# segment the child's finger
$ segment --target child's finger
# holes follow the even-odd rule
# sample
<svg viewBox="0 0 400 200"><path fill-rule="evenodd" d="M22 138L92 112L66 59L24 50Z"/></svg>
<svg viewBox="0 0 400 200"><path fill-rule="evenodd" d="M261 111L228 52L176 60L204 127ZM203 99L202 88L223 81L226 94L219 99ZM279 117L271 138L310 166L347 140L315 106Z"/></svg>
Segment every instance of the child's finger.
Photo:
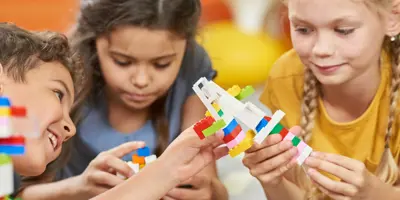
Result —
<svg viewBox="0 0 400 200"><path fill-rule="evenodd" d="M277 144L282 140L280 135L278 134L274 134L269 136L263 141L261 145L256 144L252 145L252 147L247 150L246 153L250 153L258 151L270 146Z"/></svg>
<svg viewBox="0 0 400 200"><path fill-rule="evenodd" d="M95 184L96 185L106 185L112 187L113 187L123 182L124 180L116 176L109 173L102 171L98 170L94 172L89 176L89 181Z"/></svg>
<svg viewBox="0 0 400 200"><path fill-rule="evenodd" d="M292 142L290 141L282 141L282 142L275 144L275 145L260 149L257 151L250 153L249 153L244 157L243 162L247 163L248 164L254 164L259 163L266 160L271 158L284 152L293 147Z"/></svg>
<svg viewBox="0 0 400 200"><path fill-rule="evenodd" d="M106 163L107 167L112 169L114 170L118 173L126 177L128 177L132 176L134 172L133 171L129 165L127 163L116 157L110 156L106 161Z"/></svg>
<svg viewBox="0 0 400 200"><path fill-rule="evenodd" d="M142 141L131 141L133 142L128 142L118 146L114 148L107 151L109 153L119 158L121 158L125 155L145 146L145 143Z"/></svg>
<svg viewBox="0 0 400 200"><path fill-rule="evenodd" d="M226 146L220 146L222 147L218 147L213 150L216 161L217 160L225 156L229 153L229 148Z"/></svg>

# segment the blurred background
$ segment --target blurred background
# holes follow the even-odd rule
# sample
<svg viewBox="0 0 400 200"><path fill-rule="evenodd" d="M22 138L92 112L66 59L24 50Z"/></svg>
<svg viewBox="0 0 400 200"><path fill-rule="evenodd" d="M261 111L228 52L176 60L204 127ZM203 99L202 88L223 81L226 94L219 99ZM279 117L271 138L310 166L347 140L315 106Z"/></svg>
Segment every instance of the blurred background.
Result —
<svg viewBox="0 0 400 200"><path fill-rule="evenodd" d="M226 88L236 84L241 86L252 85L257 89L251 100L270 114L269 110L258 102L258 97L263 88L263 84L267 77L272 65L280 55L291 48L289 26L286 9L278 0L201 0L203 9L198 40L206 49L210 56L214 67L218 72L217 83ZM67 34L74 26L81 5L90 0L1 0L0 13L0 22L12 22L19 26L31 30L49 30L61 32ZM226 186L232 200L253 199L265 199L262 189L256 180L252 178L242 163L241 156L234 158L228 156L218 161L219 175Z"/></svg>

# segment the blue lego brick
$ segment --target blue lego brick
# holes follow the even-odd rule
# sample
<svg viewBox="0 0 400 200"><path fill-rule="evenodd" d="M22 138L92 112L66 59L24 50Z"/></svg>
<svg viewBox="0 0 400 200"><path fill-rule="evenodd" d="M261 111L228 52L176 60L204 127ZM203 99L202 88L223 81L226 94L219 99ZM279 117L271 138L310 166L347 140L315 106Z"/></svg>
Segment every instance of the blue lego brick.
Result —
<svg viewBox="0 0 400 200"><path fill-rule="evenodd" d="M238 125L237 121L234 119L223 129L223 131L225 136L230 134Z"/></svg>
<svg viewBox="0 0 400 200"><path fill-rule="evenodd" d="M25 146L19 145L0 145L0 154L2 153L10 155L23 155L25 152Z"/></svg>
<svg viewBox="0 0 400 200"><path fill-rule="evenodd" d="M144 147L137 150L137 155L140 156L145 157L150 156L150 151L149 147Z"/></svg>
<svg viewBox="0 0 400 200"><path fill-rule="evenodd" d="M263 118L256 127L257 128L255 128L257 132L260 132L262 128L264 128L268 123L268 121L264 118Z"/></svg>
<svg viewBox="0 0 400 200"><path fill-rule="evenodd" d="M0 97L0 106L3 107L10 107L11 104L8 98L4 97Z"/></svg>

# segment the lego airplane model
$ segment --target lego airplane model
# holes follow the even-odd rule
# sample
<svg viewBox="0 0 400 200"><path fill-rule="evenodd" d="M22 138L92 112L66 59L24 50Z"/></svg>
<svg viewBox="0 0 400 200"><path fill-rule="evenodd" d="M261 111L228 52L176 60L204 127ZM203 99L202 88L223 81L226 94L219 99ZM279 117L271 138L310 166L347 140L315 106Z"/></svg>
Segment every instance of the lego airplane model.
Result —
<svg viewBox="0 0 400 200"><path fill-rule="evenodd" d="M256 106L250 102L243 103L240 101L253 94L254 90L251 86L247 86L242 89L236 85L226 91L212 81L207 80L206 78L202 77L193 85L193 89L208 110L205 117L193 126L200 139L203 139L214 134L219 130L222 129L224 133L224 141L230 150L229 154L234 157L247 150L253 145L254 141L259 144L270 134L280 134L284 140L288 140L292 141L293 145L297 147L298 151L296 158L298 165L302 165L304 161L311 153L312 149L298 137L291 133L279 123L286 114L280 110L276 111L270 118L264 112ZM250 129L245 132L237 121L242 123Z"/></svg>

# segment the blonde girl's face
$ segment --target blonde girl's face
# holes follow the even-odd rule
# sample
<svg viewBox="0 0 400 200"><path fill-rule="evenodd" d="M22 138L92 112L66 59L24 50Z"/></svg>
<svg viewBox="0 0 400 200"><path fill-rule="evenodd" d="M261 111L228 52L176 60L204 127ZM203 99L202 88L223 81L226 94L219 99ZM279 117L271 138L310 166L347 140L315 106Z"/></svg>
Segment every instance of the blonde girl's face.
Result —
<svg viewBox="0 0 400 200"><path fill-rule="evenodd" d="M382 49L382 45L386 31L386 27L382 16L378 14L377 9L371 9L364 1L342 0L288 0L288 4L289 18L291 22L291 34L293 45L303 63L310 68L320 82L325 85L339 85L355 79L359 79L369 74L378 72L379 59Z"/></svg>

